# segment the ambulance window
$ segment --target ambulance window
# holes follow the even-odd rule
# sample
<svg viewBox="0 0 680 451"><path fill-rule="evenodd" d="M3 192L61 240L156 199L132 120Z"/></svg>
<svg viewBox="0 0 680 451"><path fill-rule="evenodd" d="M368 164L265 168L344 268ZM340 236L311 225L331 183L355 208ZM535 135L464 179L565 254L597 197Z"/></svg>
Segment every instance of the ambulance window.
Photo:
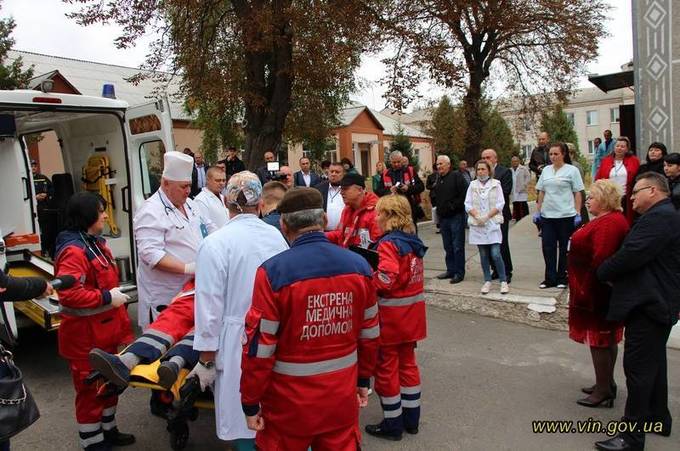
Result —
<svg viewBox="0 0 680 451"><path fill-rule="evenodd" d="M140 147L140 159L143 193L145 198L150 197L160 186L161 177L163 168L163 157L165 150L162 140L143 143Z"/></svg>

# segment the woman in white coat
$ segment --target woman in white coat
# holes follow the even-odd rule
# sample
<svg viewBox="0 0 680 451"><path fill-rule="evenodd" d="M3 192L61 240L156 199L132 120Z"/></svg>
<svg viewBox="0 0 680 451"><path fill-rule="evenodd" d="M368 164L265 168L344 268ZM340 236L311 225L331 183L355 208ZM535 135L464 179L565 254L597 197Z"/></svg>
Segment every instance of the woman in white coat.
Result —
<svg viewBox="0 0 680 451"><path fill-rule="evenodd" d="M481 160L476 163L475 169L477 178L471 182L468 188L464 205L468 214L469 236L469 243L478 245L482 269L485 281L480 290L483 295L489 293L492 279L490 265L491 258L499 275L501 286L500 291L502 295L509 292L504 263L501 254L501 246L502 238L501 225L503 221L502 211L504 206L503 190L499 181L493 178L493 171L490 165L485 160Z"/></svg>

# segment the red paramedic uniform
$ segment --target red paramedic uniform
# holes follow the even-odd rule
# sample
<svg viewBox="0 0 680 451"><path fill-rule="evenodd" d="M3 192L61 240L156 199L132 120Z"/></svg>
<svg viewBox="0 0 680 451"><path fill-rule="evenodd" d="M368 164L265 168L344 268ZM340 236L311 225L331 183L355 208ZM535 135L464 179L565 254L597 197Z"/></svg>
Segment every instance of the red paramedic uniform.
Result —
<svg viewBox="0 0 680 451"><path fill-rule="evenodd" d="M427 249L417 235L393 230L380 239L376 247L379 254L379 266L372 279L377 289L381 332L379 353L375 376L375 391L379 395L384 415L383 430L400 435L404 428L411 430L417 429L420 415L421 380L415 356L416 342L426 338L426 317L423 287L423 257Z"/></svg>
<svg viewBox="0 0 680 451"><path fill-rule="evenodd" d="M347 204L344 208L337 229L332 231L326 232L326 236L331 242L346 248L350 246L358 246L367 248L379 238L382 233L377 223L375 207L379 198L374 193L366 191L364 199L359 209L354 209Z"/></svg>
<svg viewBox="0 0 680 451"><path fill-rule="evenodd" d="M261 411L266 426L256 434L256 446L262 450L278 449L305 451L310 446L315 450L357 450L359 442L357 386L367 387L375 366L379 335L378 312L371 268L361 256L330 243L321 232L309 232L296 239L290 249L266 261L257 271L252 305L246 317L247 342L243 348L241 390L243 409L246 415L252 416Z"/></svg>
<svg viewBox="0 0 680 451"><path fill-rule="evenodd" d="M58 333L59 354L68 360L76 393L75 405L81 445L86 448L104 441L103 431L109 431L116 427L115 416L117 397L98 398L96 384L86 385L84 381L92 370L88 360L88 352L96 347L112 353L117 352L118 346L130 343L133 339L132 329L125 306L112 307L110 289L119 286L118 272L111 252L103 238L90 236L84 233L64 231L58 236L56 247L55 274L59 276L70 275L78 281L74 286L59 292L61 322Z"/></svg>

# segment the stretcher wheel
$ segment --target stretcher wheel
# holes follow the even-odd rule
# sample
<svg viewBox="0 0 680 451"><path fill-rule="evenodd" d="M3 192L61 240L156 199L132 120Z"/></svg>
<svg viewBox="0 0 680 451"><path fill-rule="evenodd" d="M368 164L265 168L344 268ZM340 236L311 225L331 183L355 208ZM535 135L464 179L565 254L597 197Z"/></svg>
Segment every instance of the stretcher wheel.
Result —
<svg viewBox="0 0 680 451"><path fill-rule="evenodd" d="M168 429L170 433L170 445L173 450L181 450L185 448L188 442L189 436L189 428L187 422L174 422L172 425L168 424Z"/></svg>

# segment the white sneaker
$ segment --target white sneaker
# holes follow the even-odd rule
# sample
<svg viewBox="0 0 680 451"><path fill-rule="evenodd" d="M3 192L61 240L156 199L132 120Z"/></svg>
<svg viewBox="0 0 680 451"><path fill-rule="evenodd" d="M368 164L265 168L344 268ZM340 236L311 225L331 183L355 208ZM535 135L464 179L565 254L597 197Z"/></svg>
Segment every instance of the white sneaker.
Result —
<svg viewBox="0 0 680 451"><path fill-rule="evenodd" d="M480 291L482 295L483 294L488 294L490 290L491 286L491 282L485 282L482 286Z"/></svg>
<svg viewBox="0 0 680 451"><path fill-rule="evenodd" d="M501 282L500 291L501 294L505 294L509 293L509 286L507 282Z"/></svg>

